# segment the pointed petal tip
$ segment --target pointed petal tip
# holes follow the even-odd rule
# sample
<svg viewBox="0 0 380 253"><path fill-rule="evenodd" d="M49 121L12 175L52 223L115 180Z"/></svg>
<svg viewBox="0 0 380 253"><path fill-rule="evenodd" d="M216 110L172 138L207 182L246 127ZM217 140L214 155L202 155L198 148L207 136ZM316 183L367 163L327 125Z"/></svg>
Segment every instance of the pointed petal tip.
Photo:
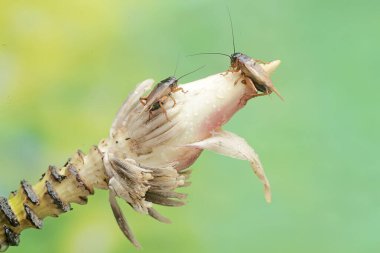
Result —
<svg viewBox="0 0 380 253"><path fill-rule="evenodd" d="M279 60L276 60L272 61L266 64L261 65L268 74L272 74L278 67L281 63L281 61Z"/></svg>
<svg viewBox="0 0 380 253"><path fill-rule="evenodd" d="M149 208L148 211L148 212L150 216L158 221L159 221L166 224L171 224L172 222L171 220L163 216L153 208Z"/></svg>
<svg viewBox="0 0 380 253"><path fill-rule="evenodd" d="M265 199L268 204L270 204L272 202L272 198L270 190L268 191L266 191L265 194Z"/></svg>
<svg viewBox="0 0 380 253"><path fill-rule="evenodd" d="M142 248L142 246L137 242L132 242L132 243L135 247L136 249L141 250Z"/></svg>
<svg viewBox="0 0 380 253"><path fill-rule="evenodd" d="M172 221L170 219L166 219L168 220L162 221L162 223L167 224L172 224Z"/></svg>
<svg viewBox="0 0 380 253"><path fill-rule="evenodd" d="M264 193L265 199L268 204L272 202L272 199L271 188L268 180L266 178L265 182L266 181L264 184Z"/></svg>

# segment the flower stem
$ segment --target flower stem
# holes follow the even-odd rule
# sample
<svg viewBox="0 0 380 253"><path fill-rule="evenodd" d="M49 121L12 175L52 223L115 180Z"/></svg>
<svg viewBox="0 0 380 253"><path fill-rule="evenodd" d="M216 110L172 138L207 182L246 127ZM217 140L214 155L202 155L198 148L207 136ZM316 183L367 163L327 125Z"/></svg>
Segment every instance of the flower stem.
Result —
<svg viewBox="0 0 380 253"><path fill-rule="evenodd" d="M32 186L23 179L17 192L12 192L8 199L0 197L0 251L4 251L10 246L18 246L20 234L24 229L31 228L41 229L43 225L43 219L49 216L56 217L63 213L70 211L72 203L83 205L87 203L87 196L94 194L94 188L107 189L108 178L106 175L102 160L103 156L102 152L95 146L90 149L88 156L79 150L62 168L58 169L54 166L50 166L37 183Z"/></svg>

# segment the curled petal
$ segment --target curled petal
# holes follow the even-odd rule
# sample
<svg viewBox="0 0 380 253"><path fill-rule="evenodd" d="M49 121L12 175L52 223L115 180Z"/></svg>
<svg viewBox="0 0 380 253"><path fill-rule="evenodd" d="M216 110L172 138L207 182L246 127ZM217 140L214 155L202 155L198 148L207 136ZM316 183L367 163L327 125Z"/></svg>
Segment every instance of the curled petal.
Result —
<svg viewBox="0 0 380 253"><path fill-rule="evenodd" d="M270 185L258 156L254 150L250 147L244 139L232 133L225 131L219 131L213 133L211 137L199 142L194 143L185 145L189 147L193 147L210 150L223 155L238 159L245 160L249 161L252 167L254 172L262 182L264 186L265 197L267 202L271 202L271 194Z"/></svg>

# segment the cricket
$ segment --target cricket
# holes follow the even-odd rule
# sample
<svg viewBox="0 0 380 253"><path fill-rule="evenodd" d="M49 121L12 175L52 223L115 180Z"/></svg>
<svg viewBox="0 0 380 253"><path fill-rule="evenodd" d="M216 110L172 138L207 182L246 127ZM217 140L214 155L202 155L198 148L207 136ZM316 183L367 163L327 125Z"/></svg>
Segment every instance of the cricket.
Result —
<svg viewBox="0 0 380 253"><path fill-rule="evenodd" d="M178 81L184 77L189 75L205 67L206 66L202 66L188 73L183 75L178 78L175 77L175 74L159 82L155 87L149 94L147 97L140 97L140 101L144 108L143 110L149 112L149 120L151 119L153 111L155 111L161 108L167 120L169 120L166 110L164 107L164 103L170 98L173 102L173 108L176 104L176 101L171 94L179 91L186 93L182 87L178 87Z"/></svg>
<svg viewBox="0 0 380 253"><path fill-rule="evenodd" d="M248 85L256 96L268 95L274 92L281 100L285 100L284 99L274 86L274 85L269 76L265 71L260 64L265 63L261 60L255 59L243 53L236 52L234 31L232 19L229 9L227 7L227 11L228 11L231 30L232 35L233 53L230 55L224 53L212 52L192 54L188 56L205 55L221 55L226 56L230 58L230 67L225 73L225 74L237 72L241 72L241 77L235 81L235 85L240 81L244 84Z"/></svg>

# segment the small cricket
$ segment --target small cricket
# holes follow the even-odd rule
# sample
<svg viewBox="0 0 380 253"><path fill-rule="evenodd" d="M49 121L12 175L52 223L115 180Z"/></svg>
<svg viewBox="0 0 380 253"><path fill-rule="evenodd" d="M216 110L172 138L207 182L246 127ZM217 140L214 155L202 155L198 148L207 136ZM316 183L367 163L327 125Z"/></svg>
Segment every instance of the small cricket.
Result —
<svg viewBox="0 0 380 253"><path fill-rule="evenodd" d="M243 53L236 52L234 32L231 15L228 7L227 9L231 28L233 48L233 54L229 55L228 54L212 52L213 53L200 53L189 55L191 56L209 54L214 54L226 56L230 58L230 67L225 74L238 72L241 71L241 77L235 81L235 85L240 81L244 84L249 85L252 89L255 96L259 96L268 95L274 92L281 100L285 100L284 99L274 86L269 76L262 67L259 63L266 63L260 60L255 59Z"/></svg>
<svg viewBox="0 0 380 253"><path fill-rule="evenodd" d="M161 108L164 113L167 120L170 121L167 114L166 110L164 107L165 102L170 98L173 102L173 108L176 104L176 101L171 94L179 91L186 93L182 87L178 87L178 81L182 78L195 72L205 67L206 66L202 66L198 68L186 74L185 74L178 78L175 77L175 74L159 82L155 87L149 94L147 97L141 97L140 102L144 107L143 111L149 111L149 117L148 122L152 116L153 111L155 111Z"/></svg>

